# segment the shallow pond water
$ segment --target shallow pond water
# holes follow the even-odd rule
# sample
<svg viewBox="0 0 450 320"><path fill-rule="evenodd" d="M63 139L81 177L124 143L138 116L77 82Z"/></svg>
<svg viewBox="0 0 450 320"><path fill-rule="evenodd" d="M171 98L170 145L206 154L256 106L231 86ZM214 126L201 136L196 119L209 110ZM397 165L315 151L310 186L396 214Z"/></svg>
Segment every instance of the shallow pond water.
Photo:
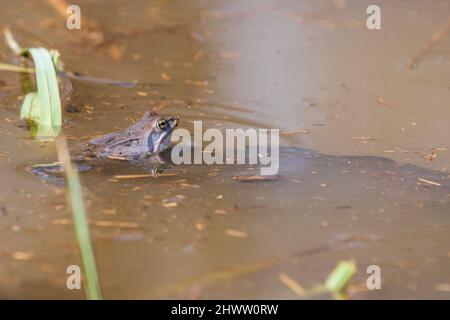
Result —
<svg viewBox="0 0 450 320"><path fill-rule="evenodd" d="M82 16L97 23L105 39L87 38L79 31L68 31L62 18L50 6L26 0L0 4L0 25L10 25L24 45L43 45L59 49L68 69L99 77L137 83L129 88L73 79L73 94L64 101L64 132L72 146L91 137L125 127L148 110L181 117L180 127L191 129L193 120L202 120L205 128L278 128L283 131L279 180L246 183L233 180L233 176L258 173L258 167L197 165L170 167L163 176L120 180L120 176L147 174L148 168L111 160L81 175L104 297L108 298L299 298L280 280L280 274L285 274L307 287L323 282L339 260L354 259L359 269L350 288L351 298L450 298L450 252L449 239L450 203L449 154L450 78L449 33L431 47L412 70L405 67L409 58L415 57L437 29L450 18L450 4L446 1L381 1L383 30L368 31L365 26L367 1L188 1L162 1L102 2L80 1ZM0 218L0 298L83 298L83 292L66 290L66 266L81 263L63 187L44 182L24 169L29 165L56 161L55 150L51 143L32 140L24 129L17 126L18 114L19 76L0 72ZM382 272L382 290L364 290L367 265L379 265ZM12 61L7 47L0 41L0 60Z"/></svg>

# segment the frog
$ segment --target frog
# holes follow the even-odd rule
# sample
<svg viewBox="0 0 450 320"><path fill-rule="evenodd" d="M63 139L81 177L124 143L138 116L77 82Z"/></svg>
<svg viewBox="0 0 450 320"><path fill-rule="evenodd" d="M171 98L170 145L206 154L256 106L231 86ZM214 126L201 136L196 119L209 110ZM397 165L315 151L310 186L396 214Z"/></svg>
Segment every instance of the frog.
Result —
<svg viewBox="0 0 450 320"><path fill-rule="evenodd" d="M143 115L141 119L131 125L127 128L96 137L80 144L75 147L74 155L72 159L79 172L83 172L92 169L92 165L88 164L95 162L96 166L101 166L102 160L109 159L127 161L136 164L143 161L152 167L151 172L156 175L162 170L157 166L168 162L167 152L170 146L172 133L177 128L180 118L171 116L169 117L161 117L156 113L147 111ZM34 165L27 169L42 179L54 184L62 184L63 174L64 170L59 163L54 163L43 165Z"/></svg>
<svg viewBox="0 0 450 320"><path fill-rule="evenodd" d="M132 160L146 155L157 154L161 153L169 147L173 130L178 126L179 121L179 117L161 117L157 114L152 112L145 112L141 119L125 129L113 132L90 140L79 147L80 151L76 158L78 160L105 158L121 160Z"/></svg>

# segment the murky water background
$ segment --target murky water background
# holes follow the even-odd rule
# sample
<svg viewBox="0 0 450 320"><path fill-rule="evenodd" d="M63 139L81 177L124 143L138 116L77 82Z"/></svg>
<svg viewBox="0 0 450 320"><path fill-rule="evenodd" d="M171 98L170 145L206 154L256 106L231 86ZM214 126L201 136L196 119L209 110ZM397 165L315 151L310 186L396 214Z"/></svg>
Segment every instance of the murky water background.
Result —
<svg viewBox="0 0 450 320"><path fill-rule="evenodd" d="M234 175L257 173L257 168L233 166L182 166L169 171L177 175L154 178L117 179L113 176L145 173L145 168L112 161L94 171L82 173L102 287L105 298L299 298L278 279L284 273L306 287L322 282L340 259L355 259L359 270L352 283L351 298L450 298L449 213L450 209L449 150L450 81L449 34L444 35L421 59L418 66L410 71L404 66L450 17L449 1L381 1L383 30L370 31L365 28L367 1L132 1L79 1L83 17L98 23L108 40L95 47L96 39L83 39L79 31L67 31L64 20L46 3L32 1L0 2L0 25L13 27L23 45L43 45L60 50L67 69L101 77L139 82L134 89L73 80L74 92L65 104L72 112L64 112L65 133L73 143L127 126L147 109L182 117L181 127L192 129L193 120L203 120L204 128L262 127L292 131L284 135L279 181L244 183L233 180ZM64 187L47 184L24 170L27 165L55 161L54 145L29 139L27 132L18 127L18 75L2 72L1 76L0 141L0 240L0 298L82 298L84 293L65 289L67 265L81 264L66 202ZM382 290L364 291L367 265L378 264L382 271ZM0 61L9 63L12 56L0 40ZM120 227L105 227L100 221L128 222ZM313 250L330 243L336 244L328 248Z"/></svg>

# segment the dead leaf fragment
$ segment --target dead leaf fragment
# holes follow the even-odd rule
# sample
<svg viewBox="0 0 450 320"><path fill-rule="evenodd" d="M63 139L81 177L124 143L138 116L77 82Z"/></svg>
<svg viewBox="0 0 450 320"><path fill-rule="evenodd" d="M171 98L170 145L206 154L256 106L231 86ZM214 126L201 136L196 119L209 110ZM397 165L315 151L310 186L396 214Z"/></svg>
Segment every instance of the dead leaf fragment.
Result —
<svg viewBox="0 0 450 320"><path fill-rule="evenodd" d="M195 225L195 226L198 231L201 231L205 229L205 225L203 223L197 222Z"/></svg>
<svg viewBox="0 0 450 320"><path fill-rule="evenodd" d="M12 254L12 258L16 260L23 261L29 260L33 257L33 253L31 252L13 252Z"/></svg>
<svg viewBox="0 0 450 320"><path fill-rule="evenodd" d="M162 74L161 72L161 78L166 81L170 81L171 79L171 77L167 74L163 72Z"/></svg>
<svg viewBox="0 0 450 320"><path fill-rule="evenodd" d="M377 100L377 102L380 106L385 107L390 107L392 106L388 103L386 101L383 97L379 97Z"/></svg>
<svg viewBox="0 0 450 320"><path fill-rule="evenodd" d="M299 296L301 297L305 297L307 294L306 290L296 281L287 275L283 273L280 273L279 276L280 281L284 284L291 290Z"/></svg>
<svg viewBox="0 0 450 320"><path fill-rule="evenodd" d="M362 282L364 283L349 284L347 288L347 292L350 296L357 295L357 294L369 291L366 282Z"/></svg>
<svg viewBox="0 0 450 320"><path fill-rule="evenodd" d="M179 186L184 187L196 188L196 189L200 188L200 185L192 184L190 184L182 182L182 183L179 184Z"/></svg>
<svg viewBox="0 0 450 320"><path fill-rule="evenodd" d="M437 153L436 149L432 149L430 154L427 156L425 156L426 159L430 161L432 161L436 159L437 157Z"/></svg>
<svg viewBox="0 0 450 320"><path fill-rule="evenodd" d="M123 45L111 44L107 47L107 52L111 59L115 61L121 61L123 58L125 50L125 48Z"/></svg>
<svg viewBox="0 0 450 320"><path fill-rule="evenodd" d="M200 81L202 80L185 80L185 84L191 85L199 87L204 87L208 86L208 81L206 80Z"/></svg>
<svg viewBox="0 0 450 320"><path fill-rule="evenodd" d="M176 207L179 205L175 202L164 202L163 201L162 206L168 208Z"/></svg>
<svg viewBox="0 0 450 320"><path fill-rule="evenodd" d="M116 208L106 208L101 211L102 214L111 215L115 215L117 212Z"/></svg>
<svg viewBox="0 0 450 320"><path fill-rule="evenodd" d="M278 133L282 136L298 134L306 134L310 133L310 130L306 129L298 129L296 130L283 130Z"/></svg>
<svg viewBox="0 0 450 320"><path fill-rule="evenodd" d="M246 232L233 229L225 229L225 234L229 235L230 236L236 237L243 238L247 237L247 233Z"/></svg>
<svg viewBox="0 0 450 320"><path fill-rule="evenodd" d="M216 214L227 214L227 211L222 209L215 209L214 212Z"/></svg>
<svg viewBox="0 0 450 320"><path fill-rule="evenodd" d="M175 197L174 197L166 199L163 199L161 205L166 208L177 207L179 203L185 199L186 199L186 196L177 194Z"/></svg>
<svg viewBox="0 0 450 320"><path fill-rule="evenodd" d="M146 97L148 96L148 93L143 91L138 91L135 93L139 96Z"/></svg>

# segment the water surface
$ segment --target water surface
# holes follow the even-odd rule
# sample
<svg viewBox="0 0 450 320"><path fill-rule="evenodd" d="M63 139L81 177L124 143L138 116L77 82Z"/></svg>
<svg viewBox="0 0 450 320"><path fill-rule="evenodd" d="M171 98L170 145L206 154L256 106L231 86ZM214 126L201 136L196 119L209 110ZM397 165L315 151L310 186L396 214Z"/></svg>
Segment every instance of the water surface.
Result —
<svg viewBox="0 0 450 320"><path fill-rule="evenodd" d="M448 1L381 1L383 30L369 31L365 27L367 1L189 1L134 1L131 5L120 1L97 2L80 1L83 16L98 23L108 41L86 40L80 32L65 30L65 23L50 6L32 1L0 3L0 25L10 25L23 45L43 45L59 49L68 69L104 78L138 82L130 88L73 80L74 92L63 104L81 112L64 112L64 131L73 146L82 140L127 126L148 110L182 117L181 127L192 129L193 120L202 120L205 128L275 128L292 131L283 135L279 181L244 183L233 180L233 176L258 173L258 167L238 166L182 166L168 170L175 175L153 178L115 179L115 175L144 174L147 169L110 160L96 170L82 174L95 250L104 296L110 298L299 298L278 279L283 272L306 287L322 282L340 259L354 259L359 267L353 283L352 298L449 298L450 269L449 224L450 190L448 169L450 158L448 150L450 90L448 33L421 58L418 67L408 71L404 66L450 16ZM82 298L84 293L65 289L65 268L80 261L63 187L45 183L24 169L28 165L55 161L53 144L30 139L27 132L17 126L18 114L19 76L0 72L1 85L0 132L0 207L1 213L0 298ZM375 263L382 269L382 291L355 290L366 282L366 268ZM6 46L0 42L1 61L13 61ZM98 221L127 222L120 227L106 227ZM215 277L220 270L227 276ZM313 250L332 243L329 248Z"/></svg>

